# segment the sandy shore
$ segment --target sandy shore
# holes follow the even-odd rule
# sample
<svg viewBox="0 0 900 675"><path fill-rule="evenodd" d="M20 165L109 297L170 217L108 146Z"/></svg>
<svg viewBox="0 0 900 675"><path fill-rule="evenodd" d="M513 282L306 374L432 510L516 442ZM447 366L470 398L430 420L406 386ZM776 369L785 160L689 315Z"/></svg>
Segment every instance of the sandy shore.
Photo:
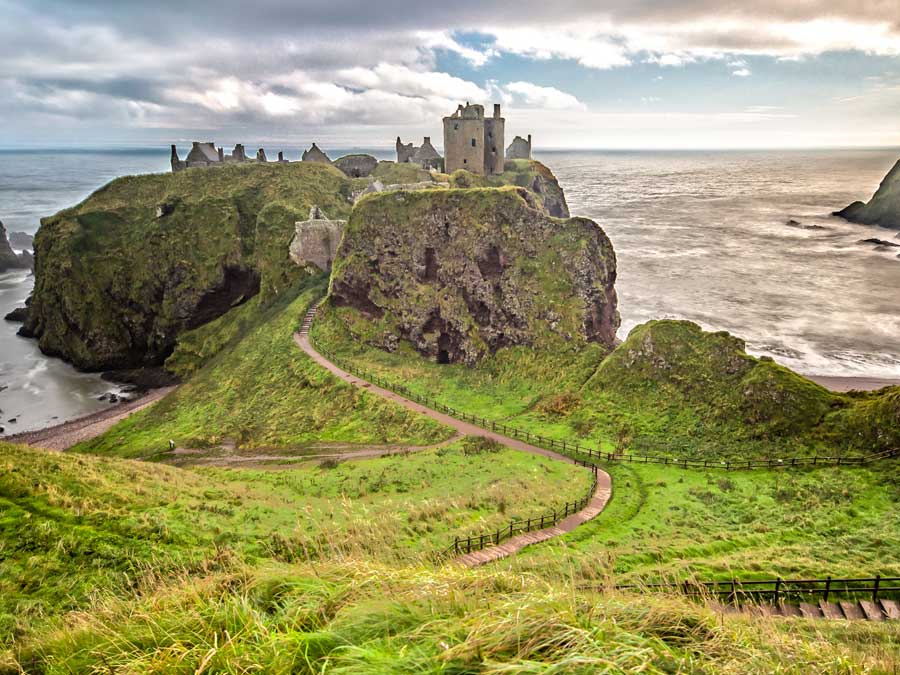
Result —
<svg viewBox="0 0 900 675"><path fill-rule="evenodd" d="M863 391L877 390L884 387L900 385L900 379L894 378L847 377L835 376L812 376L806 375L807 378L821 385L834 392L845 392L854 390Z"/></svg>
<svg viewBox="0 0 900 675"><path fill-rule="evenodd" d="M99 436L120 421L156 402L172 391L176 387L168 387L153 390L136 400L126 403L54 426L35 431L0 438L4 442L16 443L60 451L65 450L83 441Z"/></svg>

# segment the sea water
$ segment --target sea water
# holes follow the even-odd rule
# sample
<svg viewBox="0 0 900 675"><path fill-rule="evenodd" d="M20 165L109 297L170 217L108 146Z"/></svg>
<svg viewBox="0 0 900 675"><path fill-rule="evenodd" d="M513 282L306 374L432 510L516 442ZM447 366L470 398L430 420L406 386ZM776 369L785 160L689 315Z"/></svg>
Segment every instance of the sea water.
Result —
<svg viewBox="0 0 900 675"><path fill-rule="evenodd" d="M897 231L851 224L829 215L852 201L869 198L900 154L900 149L744 152L542 152L535 155L554 171L565 190L571 213L595 219L611 238L618 258L618 289L622 339L637 324L653 318L685 318L710 329L727 330L745 339L752 353L769 356L805 374L900 378L900 257L900 249L881 251L859 241L872 238L900 242ZM36 232L41 218L80 201L116 176L168 170L169 148L47 151L0 151L0 218L10 231ZM96 398L111 387L96 375L80 374L62 362L40 354L35 341L16 337L17 324L0 321L0 388L0 424L9 433L43 426L107 406ZM33 280L19 272L0 277L0 311L4 314L27 298Z"/></svg>

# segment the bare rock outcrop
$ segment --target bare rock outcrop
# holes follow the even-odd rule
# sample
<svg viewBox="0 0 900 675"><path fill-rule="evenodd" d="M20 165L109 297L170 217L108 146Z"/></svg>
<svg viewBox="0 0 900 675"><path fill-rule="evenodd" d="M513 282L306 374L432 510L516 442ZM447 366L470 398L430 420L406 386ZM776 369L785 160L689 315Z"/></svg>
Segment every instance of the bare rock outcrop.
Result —
<svg viewBox="0 0 900 675"><path fill-rule="evenodd" d="M615 290L616 258L610 241L597 224L585 218L554 219L538 208L532 194L520 187L495 188L385 192L362 199L351 214L333 269L331 301L353 331L368 322L359 337L390 352L404 339L420 353L441 362L473 364L502 348L523 345L551 348L573 348L588 341L614 347L619 320Z"/></svg>

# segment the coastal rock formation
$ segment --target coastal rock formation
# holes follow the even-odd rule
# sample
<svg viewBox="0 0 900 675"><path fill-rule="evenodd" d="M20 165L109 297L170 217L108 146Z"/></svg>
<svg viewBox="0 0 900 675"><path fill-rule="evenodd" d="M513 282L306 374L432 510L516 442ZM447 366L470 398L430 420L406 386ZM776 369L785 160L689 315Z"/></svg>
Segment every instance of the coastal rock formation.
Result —
<svg viewBox="0 0 900 675"><path fill-rule="evenodd" d="M318 207L313 207L310 211L309 218L304 221L298 221L295 225L295 234L290 245L289 254L294 263L302 267L312 266L322 271L330 271L336 252L341 240L346 220L329 220Z"/></svg>
<svg viewBox="0 0 900 675"><path fill-rule="evenodd" d="M178 334L211 321L257 294L264 299L273 298L308 274L289 260L288 251L297 221L305 219L312 205L320 205L330 216L345 217L349 211L350 180L329 163L301 162L226 166L214 171L193 171L120 178L103 187L81 204L44 219L35 240L37 266L33 299L24 331L37 337L43 352L59 356L86 370L111 370L161 365L173 349ZM169 205L159 217L159 204Z"/></svg>
<svg viewBox="0 0 900 675"><path fill-rule="evenodd" d="M25 251L29 251L33 250L33 244L34 238L32 235L22 232L10 232L8 235L8 240L11 247L18 250Z"/></svg>
<svg viewBox="0 0 900 675"><path fill-rule="evenodd" d="M2 222L0 222L0 273L15 269L27 269L32 267L32 260L30 255L17 255L13 250L7 238L6 230Z"/></svg>
<svg viewBox="0 0 900 675"><path fill-rule="evenodd" d="M840 211L833 214L851 222L900 229L900 160L892 169L886 176L872 199L867 203L857 201Z"/></svg>
<svg viewBox="0 0 900 675"><path fill-rule="evenodd" d="M366 154L353 154L346 155L334 160L333 164L348 176L357 178L370 176L375 168L378 164L378 160L373 156Z"/></svg>
<svg viewBox="0 0 900 675"><path fill-rule="evenodd" d="M333 270L331 301L350 323L359 318L369 327L360 336L371 344L391 351L404 339L420 353L441 362L473 364L502 348L518 345L546 347L595 342L612 349L619 322L615 289L616 261L611 243L597 224L584 218L551 219L537 205L532 194L521 188L382 192L363 198L352 212Z"/></svg>

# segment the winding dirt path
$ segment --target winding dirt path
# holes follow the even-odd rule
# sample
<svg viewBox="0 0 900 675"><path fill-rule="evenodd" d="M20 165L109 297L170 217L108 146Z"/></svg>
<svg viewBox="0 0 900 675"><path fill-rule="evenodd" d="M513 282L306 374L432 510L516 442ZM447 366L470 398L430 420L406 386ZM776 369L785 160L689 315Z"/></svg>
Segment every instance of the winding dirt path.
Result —
<svg viewBox="0 0 900 675"><path fill-rule="evenodd" d="M309 330L317 309L315 305L307 314L300 331L293 336L296 344L318 364L343 381L397 403L412 411L425 415L465 435L474 435L489 438L511 448L560 461L575 464L572 459L560 454L457 419L422 405L388 390L348 373L316 351L309 339ZM612 495L612 478L604 471L598 470L596 490L585 508L562 521L555 526L512 537L502 544L459 556L454 561L468 567L484 564L516 553L527 546L562 535L597 516L605 507Z"/></svg>
<svg viewBox="0 0 900 675"><path fill-rule="evenodd" d="M153 404L173 391L176 387L166 387L153 390L141 397L130 402L117 405L113 407L53 426L38 430L2 437L3 441L54 450L63 451L81 442L97 437L125 418Z"/></svg>

